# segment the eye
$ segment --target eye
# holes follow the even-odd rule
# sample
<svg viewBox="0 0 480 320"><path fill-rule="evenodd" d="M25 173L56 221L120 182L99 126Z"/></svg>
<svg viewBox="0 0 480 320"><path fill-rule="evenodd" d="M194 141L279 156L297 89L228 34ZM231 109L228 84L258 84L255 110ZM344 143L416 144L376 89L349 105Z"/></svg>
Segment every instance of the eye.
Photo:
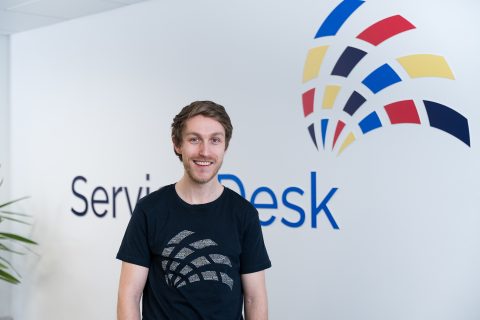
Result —
<svg viewBox="0 0 480 320"><path fill-rule="evenodd" d="M196 137L190 137L188 141L192 144L197 144L199 143L199 139Z"/></svg>
<svg viewBox="0 0 480 320"><path fill-rule="evenodd" d="M221 138L217 137L215 137L211 139L212 143L213 144L215 144L216 145L221 143L222 142Z"/></svg>

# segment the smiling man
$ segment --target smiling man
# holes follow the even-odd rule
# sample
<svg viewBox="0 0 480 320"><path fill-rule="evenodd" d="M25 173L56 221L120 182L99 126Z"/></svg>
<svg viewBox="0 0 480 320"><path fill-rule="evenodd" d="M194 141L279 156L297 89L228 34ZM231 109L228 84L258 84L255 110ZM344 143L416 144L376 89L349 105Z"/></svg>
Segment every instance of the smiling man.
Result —
<svg viewBox="0 0 480 320"><path fill-rule="evenodd" d="M221 185L217 176L232 135L232 127L230 119L223 106L210 101L196 101L183 108L172 123L172 138L174 151L184 165L184 174L178 182L161 188L140 200L135 208L116 258L123 260L119 286L117 312L119 320L140 319L140 300L142 299L142 319L151 320L170 319L174 320L217 319L234 320L243 319L242 304L246 320L264 320L268 318L268 309L264 270L271 266L264 243L257 211L251 204L233 191Z"/></svg>

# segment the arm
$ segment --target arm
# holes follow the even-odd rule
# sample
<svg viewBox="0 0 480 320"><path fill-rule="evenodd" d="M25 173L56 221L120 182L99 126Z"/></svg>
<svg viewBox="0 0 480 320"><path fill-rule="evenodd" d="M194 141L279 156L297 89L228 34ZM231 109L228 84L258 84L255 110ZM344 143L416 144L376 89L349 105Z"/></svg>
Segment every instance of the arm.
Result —
<svg viewBox="0 0 480 320"><path fill-rule="evenodd" d="M122 266L119 285L117 307L117 320L140 320L140 309L139 305L142 294L147 278L149 269L145 267L125 262L122 262Z"/></svg>
<svg viewBox="0 0 480 320"><path fill-rule="evenodd" d="M268 320L268 304L266 288L265 281L265 272L263 269L262 271L246 274L241 274L241 278L244 294L244 306L245 320Z"/></svg>

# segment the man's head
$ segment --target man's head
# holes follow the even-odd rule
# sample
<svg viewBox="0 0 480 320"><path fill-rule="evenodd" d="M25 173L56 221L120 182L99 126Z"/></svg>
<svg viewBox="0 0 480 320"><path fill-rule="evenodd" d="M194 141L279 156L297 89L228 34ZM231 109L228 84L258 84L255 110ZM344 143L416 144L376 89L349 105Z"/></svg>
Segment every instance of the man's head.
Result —
<svg viewBox="0 0 480 320"><path fill-rule="evenodd" d="M224 107L211 101L195 101L183 108L175 117L171 126L172 130L171 134L175 153L182 162L182 155L175 150L175 147L182 147L184 130L188 120L199 115L215 120L221 124L225 132L225 150L227 149L232 135L233 128L229 117Z"/></svg>
<svg viewBox="0 0 480 320"><path fill-rule="evenodd" d="M174 119L172 126L172 138L175 153L183 163L185 171L185 177L191 182L197 184L205 184L211 182L216 177L223 162L225 152L232 134L232 126L228 115L222 106L210 101L197 101L183 108L179 114Z"/></svg>

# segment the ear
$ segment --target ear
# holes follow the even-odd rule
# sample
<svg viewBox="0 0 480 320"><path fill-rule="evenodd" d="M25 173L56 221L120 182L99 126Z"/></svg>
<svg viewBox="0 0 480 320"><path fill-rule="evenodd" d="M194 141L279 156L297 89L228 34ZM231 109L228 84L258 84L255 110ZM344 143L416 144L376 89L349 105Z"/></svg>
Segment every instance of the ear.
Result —
<svg viewBox="0 0 480 320"><path fill-rule="evenodd" d="M172 141L174 149L174 150L177 154L181 154L181 145L179 146L176 145L174 140L172 137Z"/></svg>

